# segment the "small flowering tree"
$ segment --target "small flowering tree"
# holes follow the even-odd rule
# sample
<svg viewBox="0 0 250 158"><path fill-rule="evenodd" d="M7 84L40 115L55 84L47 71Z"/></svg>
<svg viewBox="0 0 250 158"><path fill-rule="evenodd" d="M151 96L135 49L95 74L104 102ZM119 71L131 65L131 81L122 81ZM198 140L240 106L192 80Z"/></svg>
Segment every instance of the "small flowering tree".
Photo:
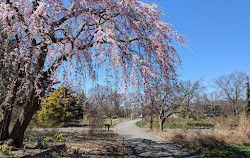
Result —
<svg viewBox="0 0 250 158"><path fill-rule="evenodd" d="M106 76L110 76L123 83L125 91L129 85L137 85L139 82L147 84L147 79L155 76L160 75L166 78L175 75L175 68L180 62L171 41L175 40L180 43L185 43L182 37L175 31L170 28L168 23L162 21L158 18L162 13L155 4L150 5L136 0L73 0L69 1L55 0L0 0L0 20L3 28L2 32L6 32L10 38L3 39L6 47L9 40L14 39L17 45L13 52L1 51L0 54L3 58L0 62L5 67L12 67L16 73L8 78L9 84L7 94L0 106L1 111L0 128L0 140L13 139L16 146L21 146L24 133L33 115L39 108L41 98L45 93L54 83L58 82L57 74L62 74L62 68L65 75L64 80L77 79L78 75L88 72L92 79L98 78L98 68L102 67L106 73ZM9 128L10 120L14 103L19 100L23 108L10 133ZM6 64L12 61L10 65ZM19 96L24 99L19 99Z"/></svg>

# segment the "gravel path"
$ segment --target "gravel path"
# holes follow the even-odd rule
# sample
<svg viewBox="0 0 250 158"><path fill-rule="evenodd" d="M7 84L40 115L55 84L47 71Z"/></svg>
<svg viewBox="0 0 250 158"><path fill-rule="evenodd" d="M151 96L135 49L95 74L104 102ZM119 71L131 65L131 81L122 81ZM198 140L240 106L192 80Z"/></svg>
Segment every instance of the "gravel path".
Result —
<svg viewBox="0 0 250 158"><path fill-rule="evenodd" d="M128 121L120 123L113 128L113 129L121 143L126 147L131 157L159 157L180 158L197 158L202 157L191 153L172 144L170 144L152 135L147 133L142 129L138 128L135 124L135 123L140 120L130 120L132 121Z"/></svg>

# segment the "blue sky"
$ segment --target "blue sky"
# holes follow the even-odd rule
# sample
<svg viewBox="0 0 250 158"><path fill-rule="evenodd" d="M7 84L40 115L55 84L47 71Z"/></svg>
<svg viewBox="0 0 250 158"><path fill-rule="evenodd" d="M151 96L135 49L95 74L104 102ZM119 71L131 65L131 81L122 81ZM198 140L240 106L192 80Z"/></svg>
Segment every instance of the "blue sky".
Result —
<svg viewBox="0 0 250 158"><path fill-rule="evenodd" d="M180 79L187 80L196 80L203 79L205 86L210 87L206 90L212 91L213 80L221 75L228 74L234 71L243 71L250 75L250 0L140 0L147 3L156 3L165 14L161 19L166 22L170 23L172 27L185 37L188 42L188 48L183 48L179 47L177 49L182 61L182 68L177 71L180 76ZM84 90L88 90L92 86L88 81ZM102 84L103 79L99 77L99 83Z"/></svg>
<svg viewBox="0 0 250 158"><path fill-rule="evenodd" d="M182 68L178 72L182 79L195 80L201 78L203 78L205 82L211 82L211 80L221 75L230 73L234 71L243 71L250 75L250 0L142 0L145 2L156 3L165 14L161 19L166 22L171 23L173 28L183 35L187 40L189 49L183 48L178 49L182 62Z"/></svg>

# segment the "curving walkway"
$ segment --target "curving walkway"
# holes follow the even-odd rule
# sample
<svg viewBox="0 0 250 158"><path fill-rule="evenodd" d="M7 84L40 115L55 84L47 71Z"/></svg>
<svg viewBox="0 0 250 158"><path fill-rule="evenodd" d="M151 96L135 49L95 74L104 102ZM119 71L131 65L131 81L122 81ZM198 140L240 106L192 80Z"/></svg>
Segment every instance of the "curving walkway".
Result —
<svg viewBox="0 0 250 158"><path fill-rule="evenodd" d="M135 124L135 123L140 120L130 120L132 121L128 121L120 123L113 128L113 129L121 143L126 147L131 157L141 157L145 158L148 157L148 158L152 157L156 158L159 157L180 158L197 158L202 157L191 153L184 149L182 149L172 144L170 144L152 135L147 133L142 129L138 128Z"/></svg>

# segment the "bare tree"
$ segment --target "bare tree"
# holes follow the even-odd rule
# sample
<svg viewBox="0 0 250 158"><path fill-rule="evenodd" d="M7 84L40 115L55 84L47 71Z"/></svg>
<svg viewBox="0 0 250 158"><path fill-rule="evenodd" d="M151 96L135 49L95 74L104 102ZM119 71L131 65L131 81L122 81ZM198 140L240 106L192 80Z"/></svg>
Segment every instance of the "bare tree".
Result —
<svg viewBox="0 0 250 158"><path fill-rule="evenodd" d="M119 116L121 116L122 112L122 110L120 106L123 104L124 98L122 94L118 93L117 89L116 89L112 91L111 90L110 98L110 102L113 108L112 110L114 115Z"/></svg>
<svg viewBox="0 0 250 158"><path fill-rule="evenodd" d="M101 110L103 113L105 115L111 119L111 125L112 123L112 117L115 115L119 116L121 115L121 111L120 106L121 105L123 101L123 97L122 94L118 93L117 90L114 90L110 88L97 84L96 86L90 89L90 94L89 99L93 106L93 108Z"/></svg>
<svg viewBox="0 0 250 158"><path fill-rule="evenodd" d="M200 95L204 89L205 87L202 85L201 80L192 81L190 80L182 80L178 82L178 91L176 91L176 104L183 107L184 108L186 112L191 112L192 116L194 116L193 114L193 110L191 109L192 103L194 106L194 102L200 97Z"/></svg>
<svg viewBox="0 0 250 158"><path fill-rule="evenodd" d="M223 75L214 80L214 82L217 87L218 91L219 91L221 96L229 102L229 107L232 111L232 113L235 117L237 115L239 110L241 106L241 104L244 105L244 103L243 99L245 96L245 90L246 86L245 85L247 81L247 74L244 72L243 72L236 71L228 75Z"/></svg>
<svg viewBox="0 0 250 158"><path fill-rule="evenodd" d="M209 105L210 107L210 101L208 97L208 94L207 93L203 93L199 95L195 97L196 98L192 101L193 103L193 108L195 108L195 112L196 111L203 114L205 113L206 110L207 112Z"/></svg>
<svg viewBox="0 0 250 158"><path fill-rule="evenodd" d="M154 109L157 111L159 119L160 129L163 131L164 126L163 126L167 118L176 112L174 111L176 104L174 104L176 85L175 80L174 78L167 80L165 80L161 78L155 78L153 79L152 80L151 85L149 88L149 92L146 97L149 99L148 104L151 104L152 108L151 106L152 111ZM151 122L151 128L152 126L152 120Z"/></svg>
<svg viewBox="0 0 250 158"><path fill-rule="evenodd" d="M131 110L131 118L135 117L133 116L140 114L138 113L143 113L143 111L141 111L145 105L144 99L145 99L144 93L143 95L141 92L137 91L135 92L130 92L127 96L127 100L125 102L126 106L131 108L132 112Z"/></svg>
<svg viewBox="0 0 250 158"><path fill-rule="evenodd" d="M111 93L107 87L97 84L97 85L89 90L90 95L89 98L89 102L92 103L92 108L97 109L102 109L104 112L108 117L112 116L111 112L112 110L110 109L112 109L110 101Z"/></svg>

